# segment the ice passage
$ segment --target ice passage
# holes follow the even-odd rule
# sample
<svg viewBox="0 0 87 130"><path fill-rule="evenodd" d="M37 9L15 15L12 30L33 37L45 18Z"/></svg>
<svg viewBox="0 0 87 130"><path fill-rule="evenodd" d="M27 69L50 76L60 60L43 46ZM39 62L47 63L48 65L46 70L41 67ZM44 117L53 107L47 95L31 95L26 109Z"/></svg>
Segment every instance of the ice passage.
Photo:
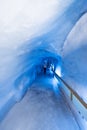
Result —
<svg viewBox="0 0 87 130"><path fill-rule="evenodd" d="M87 60L87 10L87 0L64 0L66 1L58 0L21 0L4 0L0 2L0 64L0 130L24 130L26 127L26 130L70 130L68 129L77 130L87 130L87 66L86 68Z"/></svg>

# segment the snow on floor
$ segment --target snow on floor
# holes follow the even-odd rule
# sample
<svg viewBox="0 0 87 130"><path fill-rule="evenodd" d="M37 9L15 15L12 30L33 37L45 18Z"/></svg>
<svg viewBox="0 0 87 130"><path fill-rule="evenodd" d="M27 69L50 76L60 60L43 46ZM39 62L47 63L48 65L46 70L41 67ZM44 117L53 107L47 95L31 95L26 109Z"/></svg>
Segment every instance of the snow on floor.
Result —
<svg viewBox="0 0 87 130"><path fill-rule="evenodd" d="M7 115L5 119L1 122L0 126L0 130L79 130L79 128L74 117L73 117L72 113L67 105L68 104L64 102L63 96L62 96L60 91L58 90L56 97L53 91L53 87L51 83L52 79L46 79L43 84L43 79L39 78L37 82L35 82L29 90L26 95L21 102L17 103L10 111ZM48 80L48 83L46 83L46 80Z"/></svg>

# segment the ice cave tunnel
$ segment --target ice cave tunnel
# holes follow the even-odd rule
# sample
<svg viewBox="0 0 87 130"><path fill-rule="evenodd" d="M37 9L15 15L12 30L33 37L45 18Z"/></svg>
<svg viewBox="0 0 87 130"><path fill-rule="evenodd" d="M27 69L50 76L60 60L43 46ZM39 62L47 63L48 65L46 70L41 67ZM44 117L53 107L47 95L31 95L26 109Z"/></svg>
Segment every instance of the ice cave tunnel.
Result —
<svg viewBox="0 0 87 130"><path fill-rule="evenodd" d="M85 0L64 0L66 1L58 0L8 0L0 1L0 130L71 130L87 130L87 1Z"/></svg>

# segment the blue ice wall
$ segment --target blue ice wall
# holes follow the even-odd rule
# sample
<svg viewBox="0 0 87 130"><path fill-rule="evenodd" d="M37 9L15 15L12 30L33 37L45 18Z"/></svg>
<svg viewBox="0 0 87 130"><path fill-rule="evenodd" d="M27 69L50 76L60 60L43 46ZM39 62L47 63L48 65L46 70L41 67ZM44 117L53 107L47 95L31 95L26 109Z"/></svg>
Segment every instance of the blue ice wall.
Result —
<svg viewBox="0 0 87 130"><path fill-rule="evenodd" d="M45 31L42 31L36 36L33 35L31 38L28 38L20 42L20 45L17 46L17 44L13 42L16 41L16 39L15 39L12 41L14 44L10 46L9 44L5 46L6 45L3 46L1 42L0 45L0 113L3 113L3 111L6 105L10 106L10 102L20 101L22 99L29 87L35 79L36 77L36 70L35 66L41 64L43 58L48 57L53 57L57 59L60 54L62 57L62 51L65 39L75 24L79 19L87 10L87 1L85 0L73 0L72 3L70 3L68 7L66 6L62 12L58 13L48 21L46 22L47 23L44 29L42 28ZM8 35L8 40L10 43L9 37ZM17 43L18 43L18 39L17 38ZM13 33L13 35L17 35L15 34ZM21 34L21 38L22 40L22 36ZM48 22L50 21L51 19L51 22ZM61 7L62 9L62 4ZM9 101L9 105L8 103Z"/></svg>
<svg viewBox="0 0 87 130"><path fill-rule="evenodd" d="M81 97L86 103L87 101L87 65L86 67L87 61L87 39L86 35L87 27L87 13L85 13L79 20L71 31L66 40L63 47L63 57L62 57L64 62L64 66L65 76L68 83L69 81L69 83L72 87ZM66 59L68 60L65 60Z"/></svg>

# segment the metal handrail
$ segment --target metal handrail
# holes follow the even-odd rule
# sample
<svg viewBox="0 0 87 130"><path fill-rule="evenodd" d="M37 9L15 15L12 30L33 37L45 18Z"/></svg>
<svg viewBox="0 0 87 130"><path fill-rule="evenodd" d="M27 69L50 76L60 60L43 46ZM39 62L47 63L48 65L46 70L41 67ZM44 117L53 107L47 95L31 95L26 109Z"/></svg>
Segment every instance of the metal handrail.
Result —
<svg viewBox="0 0 87 130"><path fill-rule="evenodd" d="M65 81L54 72L56 78L60 80L71 92L71 100L72 98L72 94L78 99L83 106L87 109L87 104L77 93L77 92L72 89Z"/></svg>

